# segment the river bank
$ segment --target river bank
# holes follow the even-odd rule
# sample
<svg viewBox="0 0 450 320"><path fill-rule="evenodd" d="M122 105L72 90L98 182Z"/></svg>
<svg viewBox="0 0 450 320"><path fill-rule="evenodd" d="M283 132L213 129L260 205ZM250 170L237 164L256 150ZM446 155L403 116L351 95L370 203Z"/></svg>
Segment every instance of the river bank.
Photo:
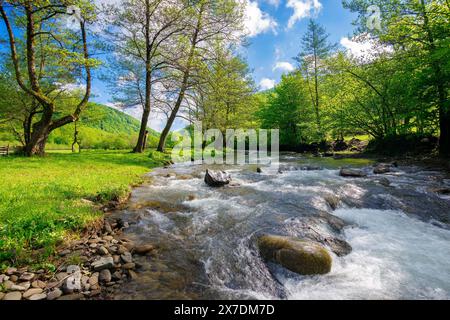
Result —
<svg viewBox="0 0 450 320"><path fill-rule="evenodd" d="M149 172L153 168L165 165L168 160L167 156L156 153L138 155L125 151L86 151L81 154L50 154L43 158L0 157L0 173L3 179L0 189L0 294L2 299L7 293L14 292L11 298L16 299L35 285L33 292L41 299L55 288L55 283L59 282L58 287L62 288L66 281L65 276L57 273L65 272L69 265L79 265L83 267L80 271L85 276L97 272L83 264L101 257L102 245L113 246L121 245L121 239L111 239L119 230L113 230L114 234L104 229L104 213L118 208L127 200L132 188L145 182L144 174ZM89 292L85 291L86 296L98 296L95 284ZM99 244L97 249L94 244L98 239ZM70 294L71 288L62 293Z"/></svg>

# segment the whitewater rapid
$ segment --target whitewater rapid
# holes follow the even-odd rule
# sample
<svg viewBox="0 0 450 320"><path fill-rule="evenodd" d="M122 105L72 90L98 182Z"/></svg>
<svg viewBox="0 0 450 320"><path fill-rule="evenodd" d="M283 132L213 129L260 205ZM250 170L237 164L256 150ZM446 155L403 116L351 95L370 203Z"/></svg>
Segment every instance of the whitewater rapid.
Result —
<svg viewBox="0 0 450 320"><path fill-rule="evenodd" d="M151 183L135 189L127 209L118 213L131 224L125 234L138 243L152 242L159 247L158 256L151 258L143 257L139 262L142 267L137 280L124 286L120 299L235 299L450 299L450 229L445 220L450 217L450 199L430 192L430 188L450 183L444 172L424 170L418 167L401 167L383 177L389 180L390 185L380 184L380 176L371 175L371 161L362 159L351 160L313 159L297 155L282 157L283 174L265 167L262 174L257 174L255 166L235 167L218 166L213 168L227 170L233 177L234 187L214 189L205 185L203 178L206 166L179 165L155 171L150 175ZM255 244L256 236L266 233L278 234L302 238L310 225L323 235L337 237L349 243L353 249L349 255L339 257L332 253L333 265L330 274L319 276L300 276L262 260ZM338 176L338 167L348 166L364 168L369 174L368 178L349 179ZM323 219L324 213L333 215L345 221L347 225L338 233ZM325 198L332 196L339 199L339 208L333 212ZM305 164L322 166L324 170L310 171L298 170Z"/></svg>

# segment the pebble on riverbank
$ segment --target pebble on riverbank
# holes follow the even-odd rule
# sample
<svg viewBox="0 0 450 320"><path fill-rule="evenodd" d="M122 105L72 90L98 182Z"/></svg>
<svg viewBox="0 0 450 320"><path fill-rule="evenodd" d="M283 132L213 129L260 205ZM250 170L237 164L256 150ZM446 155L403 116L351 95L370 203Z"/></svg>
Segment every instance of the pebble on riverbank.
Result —
<svg viewBox="0 0 450 320"><path fill-rule="evenodd" d="M69 300L92 299L111 299L116 288L126 280L134 280L139 276L135 271L138 265L134 261L133 254L146 255L154 252L155 248L152 244L145 244L137 246L130 240L122 236L122 231L126 224L120 221L109 222L105 221L101 230L92 231L82 239L71 243L69 247L59 250L60 264L55 273L51 274L42 270L34 271L27 267L20 268L8 267L0 276L0 300Z"/></svg>

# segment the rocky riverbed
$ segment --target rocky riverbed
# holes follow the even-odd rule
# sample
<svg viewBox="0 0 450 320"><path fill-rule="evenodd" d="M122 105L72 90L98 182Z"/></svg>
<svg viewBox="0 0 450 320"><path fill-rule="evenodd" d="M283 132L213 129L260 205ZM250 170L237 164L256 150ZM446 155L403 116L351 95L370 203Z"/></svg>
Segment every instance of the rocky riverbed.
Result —
<svg viewBox="0 0 450 320"><path fill-rule="evenodd" d="M71 243L60 250L57 271L52 273L41 270L33 270L27 267L21 268L7 268L4 273L0 275L0 286L2 290L0 294L0 300L71 300L94 299L112 299L115 293L124 282L131 281L137 278L136 270L141 266L135 260L136 256L151 255L155 253L155 247L149 244L142 244L138 245L123 235L123 231L128 225L120 219L105 219L102 227L90 232L82 239Z"/></svg>
<svg viewBox="0 0 450 320"><path fill-rule="evenodd" d="M181 164L157 170L149 175L152 182L134 190L127 208L115 214L131 225L123 234L136 242L153 243L159 248L154 257L136 257L141 266L137 280L124 283L115 299L224 299L247 298L276 299L365 299L377 298L388 299L438 299L450 297L450 276L445 266L450 263L450 198L444 192L450 185L448 173L437 169L409 164L387 162L379 163L369 159L349 159L315 158L293 153L284 153L278 168L250 166L194 166ZM325 248L332 260L330 272L322 275L304 275L302 270L291 265L283 258L288 250L291 258L298 258L305 246L293 243L298 240L318 244L316 252L323 258L325 269L316 269L321 273L328 270L328 260L319 248ZM221 187L211 187L204 181L207 168L232 179ZM262 254L259 239L264 236L285 237L293 242L277 241L267 256Z"/></svg>

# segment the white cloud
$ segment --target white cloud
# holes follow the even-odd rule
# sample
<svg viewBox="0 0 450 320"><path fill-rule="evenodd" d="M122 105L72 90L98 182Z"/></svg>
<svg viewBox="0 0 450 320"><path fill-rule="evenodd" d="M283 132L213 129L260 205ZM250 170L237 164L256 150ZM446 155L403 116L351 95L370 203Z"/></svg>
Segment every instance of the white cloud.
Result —
<svg viewBox="0 0 450 320"><path fill-rule="evenodd" d="M381 44L375 39L371 39L369 35L365 34L362 34L358 36L351 39L347 37L342 37L340 43L346 50L348 56L356 59L362 62L368 62L372 61L378 57L383 53L387 53L393 51L392 47Z"/></svg>
<svg viewBox="0 0 450 320"><path fill-rule="evenodd" d="M288 0L286 6L286 7L291 8L295 11L290 18L288 22L288 28L292 28L296 22L302 19L310 17L319 13L322 8L322 5L319 0Z"/></svg>
<svg viewBox="0 0 450 320"><path fill-rule="evenodd" d="M281 1L282 0L263 0L266 2L271 5L275 7L278 7Z"/></svg>
<svg viewBox="0 0 450 320"><path fill-rule="evenodd" d="M259 34L269 31L276 33L277 22L268 14L260 9L258 5L257 1L245 0L245 26L248 36L253 37Z"/></svg>
<svg viewBox="0 0 450 320"><path fill-rule="evenodd" d="M273 71L280 70L284 72L290 72L294 70L295 68L291 63L287 62L284 62L280 61L282 62L277 62L273 68Z"/></svg>
<svg viewBox="0 0 450 320"><path fill-rule="evenodd" d="M263 78L260 82L259 85L261 90L265 90L272 89L275 85L275 80L267 78Z"/></svg>

